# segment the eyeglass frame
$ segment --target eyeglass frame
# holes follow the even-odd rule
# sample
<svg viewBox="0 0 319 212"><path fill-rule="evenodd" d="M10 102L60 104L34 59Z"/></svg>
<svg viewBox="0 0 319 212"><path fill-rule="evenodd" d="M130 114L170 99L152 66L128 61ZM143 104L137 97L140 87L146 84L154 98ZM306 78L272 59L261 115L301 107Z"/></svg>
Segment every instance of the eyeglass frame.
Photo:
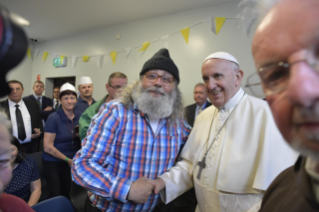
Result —
<svg viewBox="0 0 319 212"><path fill-rule="evenodd" d="M176 78L165 75L160 75L156 73L148 72L143 75L147 78L145 79L152 83L157 81L159 77L160 79L161 77L161 83L162 81L163 85L168 86L172 85L175 81L175 79ZM147 75L151 75L149 74L156 75L156 79L152 80L148 79L147 76ZM165 81L163 81L163 77L167 77L167 78L172 80L172 82L165 83Z"/></svg>
<svg viewBox="0 0 319 212"><path fill-rule="evenodd" d="M120 87L115 86L115 87L110 84L108 84L110 87L116 90L118 90L122 88L124 87L118 86Z"/></svg>
<svg viewBox="0 0 319 212"><path fill-rule="evenodd" d="M245 87L248 87L253 94L255 95L254 90L252 87L252 86L261 85L265 85L265 83L262 83L263 79L260 73L270 68L278 66L278 67L282 67L286 69L290 72L290 67L291 67L296 64L302 62L304 62L312 68L315 72L319 73L319 62L317 61L309 61L309 59L305 58L304 59L300 59L290 63L286 62L280 62L263 67L260 67L257 71L252 74L247 78ZM268 91L269 92L264 91L265 96L267 96L279 93L285 90L287 86L283 86L283 88L279 89L276 91L271 90L271 88L266 86L262 86L265 87ZM249 84L249 79L256 74L258 74L260 78L261 82L259 83L257 83Z"/></svg>

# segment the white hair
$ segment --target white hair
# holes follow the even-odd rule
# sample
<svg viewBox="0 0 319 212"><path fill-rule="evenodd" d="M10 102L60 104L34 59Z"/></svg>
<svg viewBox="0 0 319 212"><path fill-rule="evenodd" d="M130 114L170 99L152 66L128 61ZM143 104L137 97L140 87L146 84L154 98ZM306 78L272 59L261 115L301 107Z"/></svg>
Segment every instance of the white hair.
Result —
<svg viewBox="0 0 319 212"><path fill-rule="evenodd" d="M238 18L245 19L263 19L263 18L275 4L279 2L281 0L242 0L237 6L243 10L237 15Z"/></svg>

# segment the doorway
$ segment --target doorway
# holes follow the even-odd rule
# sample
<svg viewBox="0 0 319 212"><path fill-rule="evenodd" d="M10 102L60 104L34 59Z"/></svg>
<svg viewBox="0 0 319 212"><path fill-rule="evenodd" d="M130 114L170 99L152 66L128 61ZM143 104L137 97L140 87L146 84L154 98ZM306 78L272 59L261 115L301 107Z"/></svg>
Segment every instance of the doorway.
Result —
<svg viewBox="0 0 319 212"><path fill-rule="evenodd" d="M56 87L60 87L65 83L67 82L75 86L76 78L75 76L70 76L68 77L62 77L50 78L46 78L45 83L45 96L50 97L48 98L53 98L53 89Z"/></svg>

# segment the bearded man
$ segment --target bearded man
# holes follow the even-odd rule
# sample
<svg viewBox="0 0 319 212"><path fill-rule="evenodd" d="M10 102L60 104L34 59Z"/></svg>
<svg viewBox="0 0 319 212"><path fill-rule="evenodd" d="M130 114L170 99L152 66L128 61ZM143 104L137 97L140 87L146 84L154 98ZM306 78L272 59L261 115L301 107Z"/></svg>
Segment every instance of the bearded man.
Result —
<svg viewBox="0 0 319 212"><path fill-rule="evenodd" d="M181 94L178 85L180 81L178 69L170 57L167 49L162 49L145 63L140 74L140 79L124 89L119 99L104 104L97 115L93 118L87 134L82 143L82 148L76 155L73 160L72 172L73 180L78 184L89 190L86 211L152 211L159 202L159 196L152 193L154 186L148 182L146 178L155 179L172 167L180 150L185 143L190 132L190 127L183 118L183 108Z"/></svg>

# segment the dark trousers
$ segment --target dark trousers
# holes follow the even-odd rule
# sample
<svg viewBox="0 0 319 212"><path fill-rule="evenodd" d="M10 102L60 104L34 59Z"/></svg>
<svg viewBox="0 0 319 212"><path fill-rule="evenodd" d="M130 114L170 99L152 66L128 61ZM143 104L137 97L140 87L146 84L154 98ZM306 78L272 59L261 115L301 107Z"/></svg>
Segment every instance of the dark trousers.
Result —
<svg viewBox="0 0 319 212"><path fill-rule="evenodd" d="M31 142L27 142L29 143L25 143L21 144L21 146L27 155L28 154L29 154L33 152L32 149L32 147Z"/></svg>
<svg viewBox="0 0 319 212"><path fill-rule="evenodd" d="M91 201L87 195L87 197L85 207L85 212L101 212L101 210L100 210L96 207L95 207Z"/></svg>
<svg viewBox="0 0 319 212"><path fill-rule="evenodd" d="M71 170L67 162L61 161L62 162L47 161L43 160L43 167L49 190L49 197L51 198L57 196L62 195L70 199L69 194L70 194L71 182Z"/></svg>

